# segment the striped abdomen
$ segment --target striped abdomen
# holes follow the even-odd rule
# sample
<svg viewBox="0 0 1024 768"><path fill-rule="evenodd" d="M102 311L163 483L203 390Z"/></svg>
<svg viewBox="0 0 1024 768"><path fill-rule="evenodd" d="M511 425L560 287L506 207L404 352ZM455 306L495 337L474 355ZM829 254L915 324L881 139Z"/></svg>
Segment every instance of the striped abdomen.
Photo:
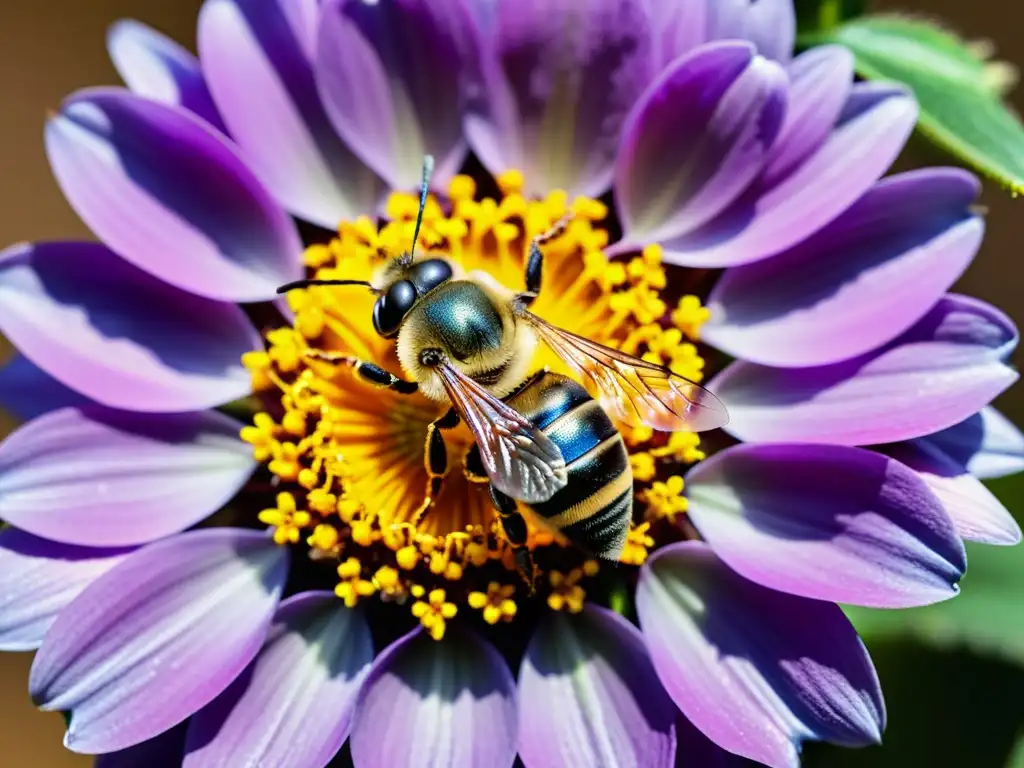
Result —
<svg viewBox="0 0 1024 768"><path fill-rule="evenodd" d="M626 540L632 516L633 483L628 454L621 436L598 403L576 381L557 374L543 373L506 401L543 431L560 449L567 465L569 484L547 501L529 506L541 523L558 530L583 549L598 557L617 560Z"/></svg>

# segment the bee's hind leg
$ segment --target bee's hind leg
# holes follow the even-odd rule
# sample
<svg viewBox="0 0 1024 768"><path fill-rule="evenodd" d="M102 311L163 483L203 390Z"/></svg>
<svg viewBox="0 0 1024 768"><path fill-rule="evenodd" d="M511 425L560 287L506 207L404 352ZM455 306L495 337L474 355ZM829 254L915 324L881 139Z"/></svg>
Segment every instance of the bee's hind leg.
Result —
<svg viewBox="0 0 1024 768"><path fill-rule="evenodd" d="M531 552L527 546L528 532L525 520L518 510L514 500L491 485L490 492L497 512L500 518L505 537L514 550L517 567L521 576L526 583L531 595L535 593L536 572Z"/></svg>
<svg viewBox="0 0 1024 768"><path fill-rule="evenodd" d="M431 510L442 488L448 469L447 447L443 437L442 430L454 428L459 422L459 417L456 411L452 408L443 415L428 425L425 444L424 465L428 476L427 487L424 500L420 507L414 515L412 521L415 525Z"/></svg>

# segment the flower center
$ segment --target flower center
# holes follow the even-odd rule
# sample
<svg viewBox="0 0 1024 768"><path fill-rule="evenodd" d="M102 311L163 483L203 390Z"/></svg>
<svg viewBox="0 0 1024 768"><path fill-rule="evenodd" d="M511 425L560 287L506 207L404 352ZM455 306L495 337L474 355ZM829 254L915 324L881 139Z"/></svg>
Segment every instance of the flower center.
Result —
<svg viewBox="0 0 1024 768"><path fill-rule="evenodd" d="M266 332L267 349L243 357L264 407L242 434L272 475L278 493L258 519L274 529L275 542L306 547L312 560L329 562L337 570L336 593L350 607L371 596L405 604L436 639L459 610L475 611L491 626L512 620L527 591L485 485L468 479L462 468L473 438L463 425L445 433L449 469L433 507L422 513L430 478L424 462L429 424L447 409L422 395L377 388L355 374L352 367L328 362L341 356L357 358L405 378L393 343L375 333L372 318L374 295L363 289L313 286L287 294L295 322ZM695 296L684 296L671 312L659 293L667 286L658 246L650 246L630 261L611 261L602 253L609 236L599 225L609 213L602 202L554 191L541 201L523 198L521 173L510 171L498 179L500 196L478 197L473 179L460 175L451 182L446 208L429 198L418 243L420 254L444 253L467 270L484 270L509 289L522 290L528 242L571 212L574 217L560 235L546 244L543 290L530 309L557 326L670 368L692 380L701 380L703 363L693 342L708 313ZM671 468L703 458L696 434L654 435L650 430L624 429L637 489L633 528L621 559L628 565L641 565L656 542L651 528L686 511L681 479ZM304 261L316 279L368 280L387 259L410 250L418 201L414 195L393 193L386 208L389 221L378 228L368 217L341 224L336 239L307 248ZM527 514L529 548L538 569L537 596L554 610L579 611L600 566L556 533L537 527ZM569 376L574 373L545 347L538 351L530 371L545 367Z"/></svg>

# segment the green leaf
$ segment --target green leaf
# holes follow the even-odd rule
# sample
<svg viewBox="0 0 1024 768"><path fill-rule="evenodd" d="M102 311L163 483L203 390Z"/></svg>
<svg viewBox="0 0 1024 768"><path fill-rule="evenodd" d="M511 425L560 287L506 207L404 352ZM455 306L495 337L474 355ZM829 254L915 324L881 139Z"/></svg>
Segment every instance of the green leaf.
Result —
<svg viewBox="0 0 1024 768"><path fill-rule="evenodd" d="M826 31L833 29L842 21L861 15L865 11L866 0L796 0L795 5L799 32L802 34Z"/></svg>
<svg viewBox="0 0 1024 768"><path fill-rule="evenodd" d="M905 84L913 90L921 108L919 127L926 136L959 158L1008 188L1015 194L1024 191L1024 125L999 97L1016 81L1016 71L1007 64L986 60L991 51L987 43L970 44L928 22L897 16L871 16L850 21L830 30L803 36L802 41L813 44L829 42L845 45L854 53L858 72L868 79Z"/></svg>

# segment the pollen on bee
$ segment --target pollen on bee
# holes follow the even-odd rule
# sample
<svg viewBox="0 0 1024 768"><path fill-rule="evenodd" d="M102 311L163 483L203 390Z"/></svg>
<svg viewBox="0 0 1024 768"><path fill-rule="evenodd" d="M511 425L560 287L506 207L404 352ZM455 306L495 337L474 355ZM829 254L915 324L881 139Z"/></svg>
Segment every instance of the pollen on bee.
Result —
<svg viewBox="0 0 1024 768"><path fill-rule="evenodd" d="M280 545L303 547L333 583L336 596L350 607L372 598L402 605L432 638L442 639L451 620L475 617L491 628L516 620L530 595L484 484L466 480L462 463L472 438L463 426L446 433L449 471L438 502L422 520L416 517L428 486L424 460L427 426L444 408L418 394L404 395L363 382L354 366L331 363L340 356L365 361L402 378L393 344L373 331L371 292L313 286L286 294L295 322L265 332L265 348L242 357L264 409L240 433L271 476L275 495L257 515ZM607 205L583 196L573 200L561 189L531 200L523 173L512 168L497 179L501 197L484 198L470 176L453 176L444 205L431 195L425 207L418 251L444 253L467 272L480 269L511 290L522 290L530 240L571 213L572 219L544 247L543 286L531 310L548 321L603 344L668 366L694 381L702 375L703 362L695 343L709 312L695 296L685 296L672 308L661 297L667 280L657 245L626 261L605 255ZM650 430L622 428L639 491L637 508L647 516L632 528L621 561L638 566L655 545L651 523L686 512L682 481L673 468L703 458L696 436L680 432L663 439ZM335 238L308 246L303 262L314 279L372 280L387 260L411 249L418 196L395 192L388 201L386 224L367 217L340 223ZM527 545L538 569L537 598L550 609L579 612L587 598L586 585L600 567L563 538L528 521ZM576 373L548 349L539 350L531 364L576 377Z"/></svg>

